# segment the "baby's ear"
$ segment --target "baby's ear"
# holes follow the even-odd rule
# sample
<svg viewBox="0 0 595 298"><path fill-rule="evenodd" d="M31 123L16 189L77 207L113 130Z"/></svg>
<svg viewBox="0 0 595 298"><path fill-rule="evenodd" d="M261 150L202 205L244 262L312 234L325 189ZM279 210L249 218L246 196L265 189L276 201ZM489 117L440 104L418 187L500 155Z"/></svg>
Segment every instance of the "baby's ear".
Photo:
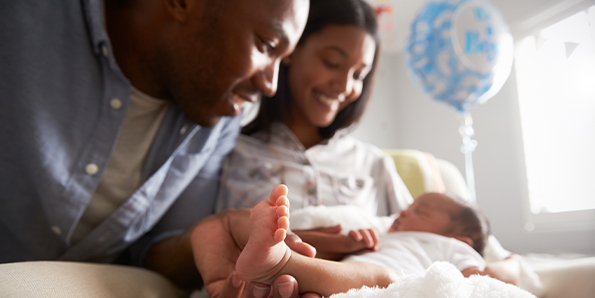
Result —
<svg viewBox="0 0 595 298"><path fill-rule="evenodd" d="M470 237L462 236L456 236L452 237L467 244L472 247L473 247L474 242Z"/></svg>

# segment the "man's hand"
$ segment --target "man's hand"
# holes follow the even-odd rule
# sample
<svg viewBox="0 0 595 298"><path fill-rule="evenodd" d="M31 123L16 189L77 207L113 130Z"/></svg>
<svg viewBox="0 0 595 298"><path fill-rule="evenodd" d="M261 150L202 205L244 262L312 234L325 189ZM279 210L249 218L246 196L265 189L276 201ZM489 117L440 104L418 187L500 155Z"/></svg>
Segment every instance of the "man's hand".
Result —
<svg viewBox="0 0 595 298"><path fill-rule="evenodd" d="M201 286L201 278L204 283L204 287L210 297L240 297L251 298L263 293L268 295L271 285L246 285L233 274L236 262L249 237L250 209L241 209L239 210L227 210L207 217L197 223L183 234L165 239L152 246L146 254L145 262L148 268L163 274L179 286L186 288L197 288ZM273 297L298 297L297 282L291 276L279 276L272 285ZM312 257L316 254L316 249L304 242L296 235L289 233L286 239L287 245L293 250L301 254ZM320 297L318 294L309 297Z"/></svg>
<svg viewBox="0 0 595 298"><path fill-rule="evenodd" d="M193 229L191 239L196 266L202 274L206 290L210 297L255 298L267 297L280 298L298 298L298 283L293 277L286 275L278 277L272 285L256 284L247 284L238 278L234 271L236 260L247 242L249 234L249 223L250 209L230 210L209 217L198 223ZM292 233L288 233L286 240L287 245L293 250L307 256L312 257L316 254L315 248L306 243L302 242L300 238ZM321 295L309 294L301 297L319 298Z"/></svg>
<svg viewBox="0 0 595 298"><path fill-rule="evenodd" d="M320 295L313 293L307 293L299 296L297 281L292 277L288 275L284 275L280 276L274 281L273 285L257 284L248 283L248 285L243 281L237 277L236 273L232 272L226 280L220 293L220 295L210 297L251 298L262 298L266 297L271 298L321 298Z"/></svg>

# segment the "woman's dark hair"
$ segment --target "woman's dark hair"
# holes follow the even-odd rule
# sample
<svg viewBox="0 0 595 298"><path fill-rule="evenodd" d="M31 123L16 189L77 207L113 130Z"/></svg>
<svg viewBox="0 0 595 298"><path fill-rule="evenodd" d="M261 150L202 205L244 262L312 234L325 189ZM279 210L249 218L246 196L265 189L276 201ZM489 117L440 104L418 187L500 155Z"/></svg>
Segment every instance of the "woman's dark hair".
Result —
<svg viewBox="0 0 595 298"><path fill-rule="evenodd" d="M307 24L297 46L302 45L312 34L319 31L328 25L354 25L364 30L372 36L376 43L376 49L373 64L369 74L364 78L361 96L339 112L332 123L327 127L319 128L319 134L324 139L332 138L339 129L348 127L359 120L363 114L369 100L377 66L380 46L377 31L377 23L374 10L363 0L310 0L310 9ZM242 129L242 133L249 135L259 131L268 132L272 123L277 122L283 122L289 117L292 106L292 99L288 79L288 66L280 65L277 93L272 97L263 97L260 104L260 108L257 117Z"/></svg>
<svg viewBox="0 0 595 298"><path fill-rule="evenodd" d="M485 215L476 205L464 200L458 196L448 192L446 195L456 201L461 206L457 213L451 215L451 219L453 224L451 233L460 236L468 237L474 241L472 246L479 254L483 256L483 252L487 243L488 238L491 232L489 222Z"/></svg>

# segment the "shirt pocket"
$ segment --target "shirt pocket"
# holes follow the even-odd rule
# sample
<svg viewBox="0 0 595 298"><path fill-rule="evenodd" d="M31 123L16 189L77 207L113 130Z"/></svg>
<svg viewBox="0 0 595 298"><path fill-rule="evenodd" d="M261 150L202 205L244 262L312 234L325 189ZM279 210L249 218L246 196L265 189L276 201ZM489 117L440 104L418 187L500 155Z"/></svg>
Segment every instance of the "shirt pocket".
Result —
<svg viewBox="0 0 595 298"><path fill-rule="evenodd" d="M263 180L268 181L280 183L285 171L285 167L282 165L262 159L251 158L246 160L243 166L242 175L249 181L255 182Z"/></svg>
<svg viewBox="0 0 595 298"><path fill-rule="evenodd" d="M220 196L221 204L226 208L237 208L252 207L257 203L266 198L270 193L273 187L281 183L283 167L279 165L260 158L245 158L244 156L232 155L226 162L225 169L222 176L222 182Z"/></svg>
<svg viewBox="0 0 595 298"><path fill-rule="evenodd" d="M340 204L345 205L355 205L365 207L375 204L374 196L375 197L374 179L369 176L347 175L337 175L331 178L334 192Z"/></svg>

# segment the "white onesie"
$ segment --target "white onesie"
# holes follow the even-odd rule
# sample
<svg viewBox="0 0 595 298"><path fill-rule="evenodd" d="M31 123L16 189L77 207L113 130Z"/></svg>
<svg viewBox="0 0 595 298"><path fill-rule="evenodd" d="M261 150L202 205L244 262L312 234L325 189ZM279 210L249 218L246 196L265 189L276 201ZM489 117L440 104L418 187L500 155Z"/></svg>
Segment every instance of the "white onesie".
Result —
<svg viewBox="0 0 595 298"><path fill-rule="evenodd" d="M359 254L351 255L342 260L342 262L366 262L375 264L389 268L399 275L408 274L423 275L433 262L438 261L446 261L456 266L460 271L472 267L477 267L481 270L485 269L486 264L483 258L472 247L465 243L453 238L425 232L394 232L386 234L380 236L380 247L379 251L373 252L366 252Z"/></svg>

